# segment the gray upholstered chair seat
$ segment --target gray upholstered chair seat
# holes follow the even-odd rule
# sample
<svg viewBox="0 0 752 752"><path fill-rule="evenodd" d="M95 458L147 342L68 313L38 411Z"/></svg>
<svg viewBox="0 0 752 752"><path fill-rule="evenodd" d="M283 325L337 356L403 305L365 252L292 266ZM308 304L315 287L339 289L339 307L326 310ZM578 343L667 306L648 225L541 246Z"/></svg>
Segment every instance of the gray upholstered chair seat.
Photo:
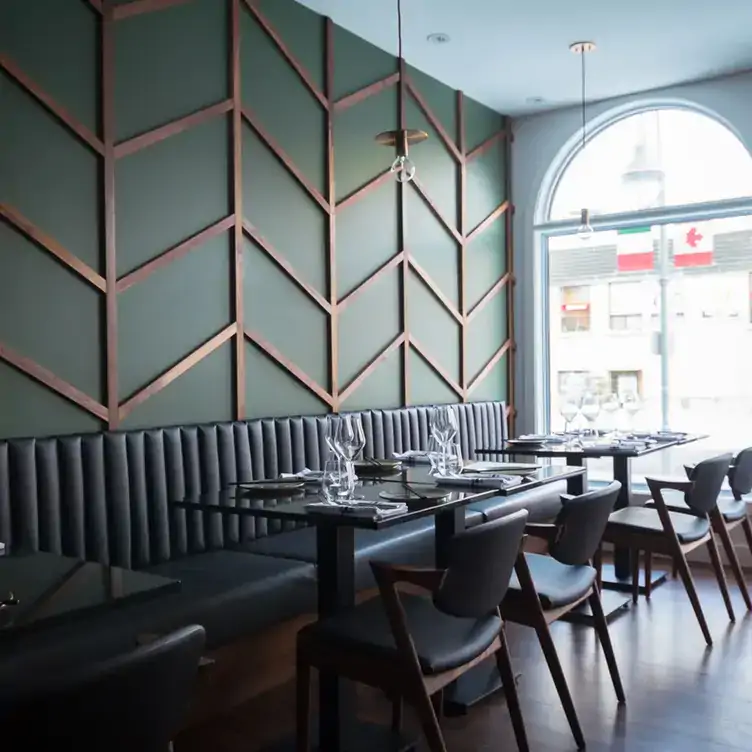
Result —
<svg viewBox="0 0 752 752"><path fill-rule="evenodd" d="M500 633L501 621L496 613L481 619L452 617L439 611L428 597L401 595L400 600L404 608L408 630L413 639L421 669L427 674L437 673L463 665L486 649ZM330 642L339 651L351 649L355 652L394 661L399 657L382 599L375 597L343 614L308 625L301 632L298 639L304 645L307 639L314 641L318 648Z"/></svg>
<svg viewBox="0 0 752 752"><path fill-rule="evenodd" d="M609 518L609 527L620 526L644 532L665 535L664 529L656 509L632 506L615 511ZM689 543L702 539L710 531L710 524L708 520L693 515L676 512L670 512L671 521L680 543Z"/></svg>
<svg viewBox="0 0 752 752"><path fill-rule="evenodd" d="M469 505L468 509L482 513L486 521L524 509L528 510L530 522L543 522L551 520L556 517L561 508L561 495L566 492L565 484L556 483L507 497L497 496Z"/></svg>
<svg viewBox="0 0 752 752"><path fill-rule="evenodd" d="M747 506L745 500L737 500L731 497L719 497L718 502L718 507L726 522L733 522L743 519L747 513ZM687 513L692 513L685 501L684 494L674 491L663 491L663 497L667 507L672 511ZM651 508L654 507L654 502L649 502L646 506Z"/></svg>
<svg viewBox="0 0 752 752"><path fill-rule="evenodd" d="M593 567L586 565L575 565L563 564L550 556L535 554L526 554L525 556L535 588L542 606L545 610L557 608L574 603L588 593L595 579L597 573ZM515 573L511 579L507 597L517 597L522 589Z"/></svg>
<svg viewBox="0 0 752 752"><path fill-rule="evenodd" d="M380 531L360 529L355 531L355 563L356 587L360 589L374 586L373 576L368 562L373 559L404 565L432 567L435 563L434 534L434 517L427 517ZM251 541L242 545L242 550L255 554L312 563L317 563L316 534L315 528L306 528L277 535L269 536ZM468 510L466 514L466 525L470 527L484 521L481 513Z"/></svg>

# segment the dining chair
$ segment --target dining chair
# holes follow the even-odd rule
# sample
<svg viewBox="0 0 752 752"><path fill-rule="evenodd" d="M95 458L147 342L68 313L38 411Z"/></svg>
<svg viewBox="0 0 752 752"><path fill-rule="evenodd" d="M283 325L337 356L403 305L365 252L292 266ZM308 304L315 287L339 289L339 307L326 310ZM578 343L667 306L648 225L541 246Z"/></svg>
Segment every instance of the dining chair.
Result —
<svg viewBox="0 0 752 752"><path fill-rule="evenodd" d="M712 527L720 541L732 570L733 575L748 610L752 612L752 602L744 574L731 535L732 530L742 526L749 549L752 554L752 528L747 512L747 504L743 497L752 491L752 448L747 448L738 453L731 463L727 476L733 497L719 496L716 506L708 514ZM681 493L668 491L663 496L669 511L691 513ZM686 467L687 474L690 479L694 467ZM650 589L646 580L646 596L650 596ZM651 556L646 553L646 571ZM655 506L653 501L646 506ZM674 569L678 572L676 563Z"/></svg>
<svg viewBox="0 0 752 752"><path fill-rule="evenodd" d="M633 563L633 599L636 603L639 589L639 552L644 550L649 558L654 553L666 555L673 559L680 575L707 644L712 646L712 640L686 557L688 553L702 546L706 546L722 594L729 618L733 622L735 617L711 519L716 509L721 487L730 467L732 454L725 454L704 460L688 470L688 478L684 480L645 478L653 501L643 506L629 506L611 514L603 540L632 550ZM675 490L684 494L685 512L672 511L664 494Z"/></svg>
<svg viewBox="0 0 752 752"><path fill-rule="evenodd" d="M527 524L525 532L546 542L547 553L520 553L515 564L515 572L500 610L503 620L531 627L535 630L578 748L585 748L585 739L549 627L551 623L561 618L585 602L589 604L593 618L593 624L601 643L618 701L622 705L626 699L600 598L594 558L599 552L603 534L622 485L615 481L607 486L578 496L565 495L561 497L562 507L552 524Z"/></svg>
<svg viewBox="0 0 752 752"><path fill-rule="evenodd" d="M126 654L86 666L62 678L42 674L0 705L0 738L5 742L12 740L8 748L17 751L52 752L67 749L85 752L167 752L187 712L205 639L204 629L199 626L189 626L157 639Z"/></svg>
<svg viewBox="0 0 752 752"><path fill-rule="evenodd" d="M415 710L430 752L446 752L446 747L431 697L471 668L494 656L504 687L519 751L529 750L499 606L504 597L521 544L528 515L525 509L511 515L461 532L450 540L447 569L420 569L378 562L370 562L381 594L340 614L310 624L299 632L297 643L297 751L306 752L310 749L310 670L312 666L382 690L388 697L404 699ZM392 727L397 731L401 722L401 701L395 704ZM411 594L398 587L407 584L428 594Z"/></svg>

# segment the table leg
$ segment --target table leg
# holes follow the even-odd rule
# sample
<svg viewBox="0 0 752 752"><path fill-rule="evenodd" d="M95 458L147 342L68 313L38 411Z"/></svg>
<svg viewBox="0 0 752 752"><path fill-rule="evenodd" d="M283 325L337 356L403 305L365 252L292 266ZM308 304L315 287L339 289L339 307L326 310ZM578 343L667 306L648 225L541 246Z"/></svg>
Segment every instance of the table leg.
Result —
<svg viewBox="0 0 752 752"><path fill-rule="evenodd" d="M587 479L587 469L580 475L569 477L567 480L567 494L578 496L584 494L588 486ZM571 466L586 467L584 457L573 456L567 458L567 464Z"/></svg>
<svg viewBox="0 0 752 752"><path fill-rule="evenodd" d="M464 674L444 689L444 710L447 715L461 715L467 713L470 707L492 694L501 690L502 686L495 659L490 659L480 664ZM437 568L445 568L448 564L449 543L454 535L465 528L465 519L464 510L456 510L435 516L435 555Z"/></svg>
<svg viewBox="0 0 752 752"><path fill-rule="evenodd" d="M614 590L631 593L633 581L631 552L628 548L614 547L614 565L603 565L603 590ZM613 461L613 478L621 483L621 488L615 506L617 510L629 506L632 494L630 457L614 456ZM668 574L667 570L653 569L651 573L651 589L665 582ZM641 584L640 593L645 594L645 587Z"/></svg>
<svg viewBox="0 0 752 752"><path fill-rule="evenodd" d="M347 526L320 524L317 528L318 590L318 614L321 619L353 606L355 602L354 547L354 528ZM344 683L335 673L319 671L319 749L336 752L341 749L343 721L355 713L349 701L351 697L345 690Z"/></svg>
<svg viewBox="0 0 752 752"><path fill-rule="evenodd" d="M374 724L359 723L356 716L355 693L347 681L330 672L319 671L318 752L375 752L379 750L388 750L392 752L407 752L415 749L415 743L387 727ZM355 585L354 528L347 526L320 524L317 528L317 549L318 613L320 618L334 615L355 605ZM289 743L274 748L274 752L290 752Z"/></svg>

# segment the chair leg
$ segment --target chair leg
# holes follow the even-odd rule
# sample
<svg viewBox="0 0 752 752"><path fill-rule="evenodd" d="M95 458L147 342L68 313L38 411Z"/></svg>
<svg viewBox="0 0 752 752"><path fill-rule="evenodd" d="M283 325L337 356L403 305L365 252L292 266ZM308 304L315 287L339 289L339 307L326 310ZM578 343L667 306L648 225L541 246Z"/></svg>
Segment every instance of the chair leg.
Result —
<svg viewBox="0 0 752 752"><path fill-rule="evenodd" d="M679 550L674 559L679 573L701 629L704 637L708 646L712 646L713 642L699 599L689 566L684 555L683 551Z"/></svg>
<svg viewBox="0 0 752 752"><path fill-rule="evenodd" d="M735 616L729 592L725 574L718 549L713 532L711 531L707 546L710 556L711 561L723 598L730 621L735 623Z"/></svg>
<svg viewBox="0 0 752 752"><path fill-rule="evenodd" d="M729 530L720 514L717 519L716 529L733 572L735 579L748 610L752 612L752 603L743 572Z"/></svg>
<svg viewBox="0 0 752 752"><path fill-rule="evenodd" d="M672 578L675 579L677 578L679 571L677 561L675 557L672 560Z"/></svg>
<svg viewBox="0 0 752 752"><path fill-rule="evenodd" d="M632 600L634 604L638 604L639 594L639 583L640 561L640 549L631 549L632 569Z"/></svg>
<svg viewBox="0 0 752 752"><path fill-rule="evenodd" d="M548 626L543 613L539 612L540 618L536 618L534 626L547 663L575 740L578 749L584 749L586 745L584 736L559 658Z"/></svg>
<svg viewBox="0 0 752 752"><path fill-rule="evenodd" d="M589 601L594 620L594 625L602 646L617 698L619 703L624 705L626 698L614 652L607 623L600 599L600 595L598 589L594 587L593 591L589 597Z"/></svg>
<svg viewBox="0 0 752 752"><path fill-rule="evenodd" d="M309 752L311 744L310 717L310 664L298 657L296 669L296 752Z"/></svg>
<svg viewBox="0 0 752 752"><path fill-rule="evenodd" d="M504 628L502 627L500 634L501 647L496 653L496 659L497 667L503 686L519 752L529 752L529 745L518 696L516 684Z"/></svg>
<svg viewBox="0 0 752 752"><path fill-rule="evenodd" d="M430 752L447 752L442 733L434 709L432 702L422 682L419 682L417 687L412 693L409 699L415 710L426 740Z"/></svg>
<svg viewBox="0 0 752 752"><path fill-rule="evenodd" d="M431 696L431 699L436 717L440 725L443 719L444 714L443 710L444 706L444 694L442 689Z"/></svg>
<svg viewBox="0 0 752 752"><path fill-rule="evenodd" d="M602 570L603 560L602 541L598 546L593 558L593 565L596 570L597 574L597 581L599 589L602 588Z"/></svg>
<svg viewBox="0 0 752 752"><path fill-rule="evenodd" d="M392 706L391 729L395 732L400 732L402 728L403 716L403 701L401 697L392 699Z"/></svg>
<svg viewBox="0 0 752 752"><path fill-rule="evenodd" d="M645 586L645 596L649 601L652 591L652 551L646 550L644 554Z"/></svg>
<svg viewBox="0 0 752 752"><path fill-rule="evenodd" d="M745 517L743 521L742 525L749 548L752 553L752 525L750 521L749 517Z"/></svg>

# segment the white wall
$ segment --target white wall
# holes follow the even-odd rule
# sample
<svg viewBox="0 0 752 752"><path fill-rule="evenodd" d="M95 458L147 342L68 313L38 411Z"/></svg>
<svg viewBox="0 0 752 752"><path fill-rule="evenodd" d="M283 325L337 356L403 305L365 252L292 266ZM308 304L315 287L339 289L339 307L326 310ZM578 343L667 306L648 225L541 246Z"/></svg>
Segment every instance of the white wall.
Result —
<svg viewBox="0 0 752 752"><path fill-rule="evenodd" d="M534 395L539 386L536 382L534 352L536 331L535 320L543 314L534 294L534 280L539 271L533 229L536 219L536 208L542 186L553 164L559 161L568 149L568 143L580 134L581 116L579 108L569 108L517 119L513 122L514 142L512 146L512 195L516 210L514 222L516 288L515 293L515 323L517 346L515 402L518 412L517 428L520 432L534 429ZM649 93L599 102L588 107L588 117L594 128L617 112L640 106L682 105L694 107L716 115L732 129L752 152L752 72L709 81L657 90Z"/></svg>

